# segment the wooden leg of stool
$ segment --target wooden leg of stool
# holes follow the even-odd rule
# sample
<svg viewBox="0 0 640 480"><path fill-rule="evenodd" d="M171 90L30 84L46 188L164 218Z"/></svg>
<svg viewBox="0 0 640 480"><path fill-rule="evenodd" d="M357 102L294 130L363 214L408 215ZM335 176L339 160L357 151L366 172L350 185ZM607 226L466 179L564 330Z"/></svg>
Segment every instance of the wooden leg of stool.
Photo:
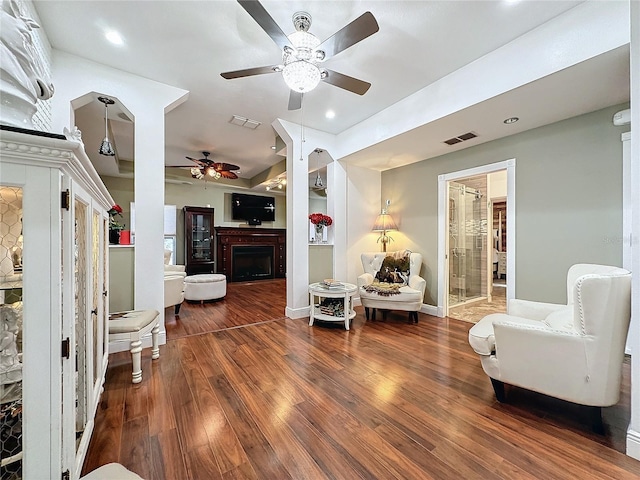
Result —
<svg viewBox="0 0 640 480"><path fill-rule="evenodd" d="M142 349L141 344L143 343L139 340L131 341L131 348L130 350L132 358L132 383L139 383L142 381L141 358L141 353Z"/></svg>
<svg viewBox="0 0 640 480"><path fill-rule="evenodd" d="M366 320L369 320L369 308L367 307L365 307L365 314Z"/></svg>
<svg viewBox="0 0 640 480"><path fill-rule="evenodd" d="M154 328L153 328L151 332L152 334L152 359L156 359L159 358L159 349L158 340L159 328L159 324L156 324Z"/></svg>

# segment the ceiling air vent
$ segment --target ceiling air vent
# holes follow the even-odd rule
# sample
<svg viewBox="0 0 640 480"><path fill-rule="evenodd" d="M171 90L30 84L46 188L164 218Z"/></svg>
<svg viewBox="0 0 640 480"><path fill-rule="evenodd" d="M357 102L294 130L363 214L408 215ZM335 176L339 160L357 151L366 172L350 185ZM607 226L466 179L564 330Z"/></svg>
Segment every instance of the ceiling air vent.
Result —
<svg viewBox="0 0 640 480"><path fill-rule="evenodd" d="M230 123L236 125L244 127L255 130L262 123L260 122L236 115L233 115L232 120L231 118Z"/></svg>
<svg viewBox="0 0 640 480"><path fill-rule="evenodd" d="M449 145L453 145L459 143L463 141L469 140L473 138L476 138L477 136L476 134L472 132L467 132L469 133L462 134L458 136L444 141L444 143L448 144Z"/></svg>

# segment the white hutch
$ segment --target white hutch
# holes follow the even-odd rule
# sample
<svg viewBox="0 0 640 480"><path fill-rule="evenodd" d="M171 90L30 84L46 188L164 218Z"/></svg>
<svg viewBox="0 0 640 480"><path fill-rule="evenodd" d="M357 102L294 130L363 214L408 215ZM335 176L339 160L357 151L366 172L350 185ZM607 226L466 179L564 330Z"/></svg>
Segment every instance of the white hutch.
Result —
<svg viewBox="0 0 640 480"><path fill-rule="evenodd" d="M81 143L67 140L63 136L3 127L0 131L0 365L0 436L1 479L78 479L93 428L96 409L102 388L107 365L108 269L108 209L114 203L88 158Z"/></svg>

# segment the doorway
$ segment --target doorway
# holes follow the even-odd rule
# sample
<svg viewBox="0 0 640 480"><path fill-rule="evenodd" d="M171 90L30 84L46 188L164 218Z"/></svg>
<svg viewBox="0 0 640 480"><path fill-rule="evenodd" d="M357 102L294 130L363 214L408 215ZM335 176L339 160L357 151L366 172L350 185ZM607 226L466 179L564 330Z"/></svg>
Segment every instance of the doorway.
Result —
<svg viewBox="0 0 640 480"><path fill-rule="evenodd" d="M438 312L444 316L475 322L490 313L505 312L507 300L515 297L515 224L513 216L515 209L515 159L439 176Z"/></svg>

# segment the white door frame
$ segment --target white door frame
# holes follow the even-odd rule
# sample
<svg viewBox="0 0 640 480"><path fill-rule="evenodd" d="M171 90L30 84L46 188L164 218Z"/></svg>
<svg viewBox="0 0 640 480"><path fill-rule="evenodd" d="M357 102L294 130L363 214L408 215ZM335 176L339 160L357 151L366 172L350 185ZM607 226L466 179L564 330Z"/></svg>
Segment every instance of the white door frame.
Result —
<svg viewBox="0 0 640 480"><path fill-rule="evenodd" d="M515 232L515 175L516 159L512 158L504 161L449 173L438 176L438 294L437 313L440 318L447 315L448 303L445 296L448 292L447 218L448 212L448 193L447 182L464 178L491 173L502 170L507 170L507 288L506 295L507 301L515 297Z"/></svg>

